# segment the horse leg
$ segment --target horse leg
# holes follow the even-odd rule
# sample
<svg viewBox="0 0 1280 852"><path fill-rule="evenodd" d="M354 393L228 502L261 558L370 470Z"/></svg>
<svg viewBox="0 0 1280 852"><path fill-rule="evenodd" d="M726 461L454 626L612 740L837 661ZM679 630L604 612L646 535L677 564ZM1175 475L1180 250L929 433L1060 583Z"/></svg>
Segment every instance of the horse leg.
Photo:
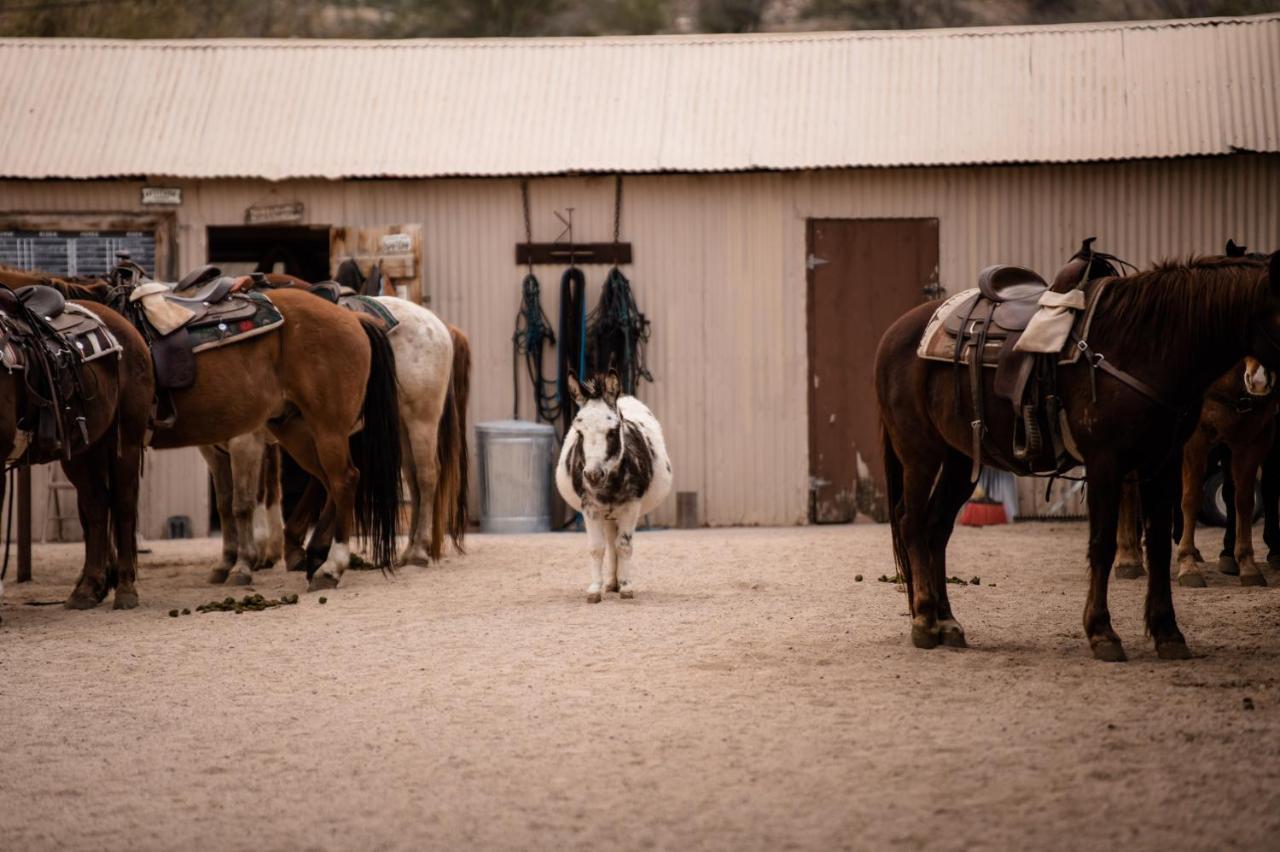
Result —
<svg viewBox="0 0 1280 852"><path fill-rule="evenodd" d="M1261 483L1264 517L1264 541L1268 547L1267 562L1272 568L1280 568L1280 442L1273 439L1262 466ZM1275 431L1274 419L1271 431Z"/></svg>
<svg viewBox="0 0 1280 852"><path fill-rule="evenodd" d="M407 546L398 561L400 565L416 564L429 565L430 559L426 549L418 546L422 516L422 496L417 474L416 462L406 422L402 421L400 433L401 437L402 477L408 487L411 507Z"/></svg>
<svg viewBox="0 0 1280 852"><path fill-rule="evenodd" d="M1111 623L1107 599L1108 583L1115 555L1120 495L1123 478L1111 458L1089 460L1087 498L1090 522L1089 554L1090 570L1090 585L1084 613L1084 628L1095 658L1108 663L1127 660L1122 644ZM1155 582L1153 567L1150 582Z"/></svg>
<svg viewBox="0 0 1280 852"><path fill-rule="evenodd" d="M1170 569L1171 545L1169 531L1172 521L1172 505L1180 466L1175 462L1170 462L1157 471L1151 479L1140 482L1142 504L1146 510L1144 518L1149 573L1145 612L1147 629L1154 641L1160 659L1188 659L1192 656L1176 623L1169 575Z"/></svg>
<svg viewBox="0 0 1280 852"><path fill-rule="evenodd" d="M584 512L583 516L588 540L591 576L592 580L587 591L587 602L592 603L600 603L602 593L602 563L605 552L604 520L593 513Z"/></svg>
<svg viewBox="0 0 1280 852"><path fill-rule="evenodd" d="M902 455L903 475L903 496L900 520L900 534L904 547L910 580L912 622L911 637L916 648L931 649L942 643L942 635L939 623L941 595L937 579L931 564L928 537L930 496L940 468L944 461L926 447L919 447L915 458Z"/></svg>
<svg viewBox="0 0 1280 852"><path fill-rule="evenodd" d="M225 582L232 567L237 562L237 536L232 507L232 496L233 488L230 456L224 451L214 446L201 446L199 449L209 468L214 486L216 506L219 517L222 537L222 555L220 563L212 569L209 578L210 584L221 584Z"/></svg>
<svg viewBox="0 0 1280 852"><path fill-rule="evenodd" d="M1182 456L1181 491L1182 535L1177 552L1178 568L1177 582L1180 586L1202 587L1207 584L1199 567L1203 559L1195 544L1195 535L1198 510L1203 496L1205 472L1210 450L1209 436L1203 429L1196 429L1186 443Z"/></svg>
<svg viewBox="0 0 1280 852"><path fill-rule="evenodd" d="M409 453L405 457L412 460L412 470L405 464L404 479L410 483L411 492L414 496L413 516L416 522L411 525L410 538L403 561L426 564L434 554L436 559L442 555L444 546L444 519L435 517L435 493L438 486L439 466L437 455L438 423L439 416L432 418L415 418L409 422L406 429Z"/></svg>
<svg viewBox="0 0 1280 852"><path fill-rule="evenodd" d="M259 497L259 508L262 514L263 537L259 544L260 560L260 569L267 569L272 567L284 557L284 522L282 513L281 490L281 450L277 444L269 443L264 447L261 487ZM255 516L255 529L260 520Z"/></svg>
<svg viewBox="0 0 1280 852"><path fill-rule="evenodd" d="M227 443L232 475L232 505L238 544L237 559L230 572L228 579L235 585L248 585L253 582L252 573L258 563L259 555L254 527L265 442L261 432L257 431L234 438Z"/></svg>
<svg viewBox="0 0 1280 852"><path fill-rule="evenodd" d="M284 528L284 543L286 567L288 571L304 571L308 569L308 556L306 550L306 541L307 533L320 513L327 501L327 495L319 481L312 476Z"/></svg>
<svg viewBox="0 0 1280 852"><path fill-rule="evenodd" d="M107 462L100 447L96 450L83 453L62 462L63 470L76 489L78 513L84 533L85 557L84 566L75 587L65 603L67 609L89 609L97 606L105 597L112 583L106 574L110 557L109 505L110 497L107 479Z"/></svg>
<svg viewBox="0 0 1280 852"><path fill-rule="evenodd" d="M329 433L315 438L316 454L322 468L329 505L321 516L322 523L329 508L333 511L331 527L333 538L326 560L311 577L308 591L313 591L336 588L342 575L349 566L351 559L349 542L350 530L354 516L355 492L360 474L350 460L346 435ZM323 525L318 523L317 530Z"/></svg>
<svg viewBox="0 0 1280 852"><path fill-rule="evenodd" d="M609 522L606 532L606 540L612 535L612 545L608 570L609 577L613 579L612 586L618 590L621 598L629 599L634 597L635 590L631 571L633 552L634 534L640 518L640 502L636 501L622 508L617 514L616 520Z"/></svg>
<svg viewBox="0 0 1280 852"><path fill-rule="evenodd" d="M1269 442L1254 441L1233 448L1231 465L1233 469L1235 518L1235 537L1234 558L1239 569L1240 585L1245 586L1267 586L1266 579L1255 562L1252 539L1252 530L1255 505L1255 485L1259 466Z"/></svg>
<svg viewBox="0 0 1280 852"><path fill-rule="evenodd" d="M1118 527L1115 575L1118 579L1135 579L1141 577L1144 573L1141 545L1141 519L1142 515L1137 482L1131 478L1126 478L1123 484Z"/></svg>
<svg viewBox="0 0 1280 852"><path fill-rule="evenodd" d="M111 457L111 507L110 516L114 533L113 549L117 568L117 582L113 605L114 609L131 609L138 606L139 598L136 587L137 547L137 509L139 496L142 455L142 447L123 442L119 446L119 452L115 452L116 441L110 440L112 448L108 453Z"/></svg>
<svg viewBox="0 0 1280 852"><path fill-rule="evenodd" d="M1234 577L1240 573L1240 567L1234 556L1237 538L1237 511L1235 467L1233 463L1234 454L1229 446L1223 444L1220 451L1223 476L1223 498L1226 519L1223 546L1219 557L1218 570L1222 573Z"/></svg>
<svg viewBox="0 0 1280 852"><path fill-rule="evenodd" d="M975 486L970 480L972 462L967 456L953 450L948 452L931 497L928 509L927 535L931 573L938 592L938 627L943 644L952 647L967 647L964 629L952 614L947 591L946 574L946 549L959 513L972 494Z"/></svg>

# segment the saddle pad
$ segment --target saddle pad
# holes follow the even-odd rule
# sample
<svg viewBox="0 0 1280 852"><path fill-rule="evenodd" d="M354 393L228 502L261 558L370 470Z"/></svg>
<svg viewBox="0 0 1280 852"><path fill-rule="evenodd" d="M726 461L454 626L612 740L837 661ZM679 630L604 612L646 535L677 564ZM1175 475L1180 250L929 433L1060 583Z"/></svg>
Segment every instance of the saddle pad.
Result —
<svg viewBox="0 0 1280 852"><path fill-rule="evenodd" d="M103 357L120 353L123 349L119 341L100 318L91 311L73 303L67 303L62 314L49 321L50 325L80 358L83 363L88 363ZM26 363L25 353L6 330L3 334L3 341L0 345L0 365L9 371L25 369Z"/></svg>
<svg viewBox="0 0 1280 852"><path fill-rule="evenodd" d="M362 313L372 317L380 322L389 336L396 330L400 322L388 308L374 297L355 295L342 297L339 301L339 305L357 313Z"/></svg>
<svg viewBox="0 0 1280 852"><path fill-rule="evenodd" d="M976 287L951 296L938 306L926 326L917 349L917 354L921 359L955 363L955 338L945 328L947 319L963 306L978 292ZM1075 318L1063 340L1058 361L1061 366L1075 363L1081 354L1076 347L1069 345L1069 334L1072 327L1079 338L1087 338L1093 315L1101 296L1112 279L1104 277L1086 286L1084 311L1071 311ZM1005 343L1004 339L988 340L986 349L988 356L983 359L988 367L996 367L995 356ZM1045 305L1039 312L1051 311L1055 333L1061 333L1062 322L1059 316L1061 305ZM960 363L968 365L971 346L966 346L961 354Z"/></svg>
<svg viewBox="0 0 1280 852"><path fill-rule="evenodd" d="M274 330L284 324L284 317L265 294L255 291L231 295L225 302L218 304L218 310L186 326L193 352L199 352L239 342Z"/></svg>

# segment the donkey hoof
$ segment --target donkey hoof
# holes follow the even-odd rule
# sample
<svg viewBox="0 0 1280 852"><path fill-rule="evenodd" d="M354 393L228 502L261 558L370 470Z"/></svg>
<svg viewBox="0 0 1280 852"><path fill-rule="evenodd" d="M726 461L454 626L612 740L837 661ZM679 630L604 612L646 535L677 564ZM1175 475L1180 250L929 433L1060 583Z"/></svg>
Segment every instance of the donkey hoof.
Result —
<svg viewBox="0 0 1280 852"><path fill-rule="evenodd" d="M338 587L339 579L323 571L317 571L310 579L307 591L311 592L335 589Z"/></svg>
<svg viewBox="0 0 1280 852"><path fill-rule="evenodd" d="M1163 660L1185 660L1192 659L1192 654L1189 649L1184 640L1180 639L1156 643L1156 649L1159 658Z"/></svg>
<svg viewBox="0 0 1280 852"><path fill-rule="evenodd" d="M238 571L231 575L230 578L232 584L241 586L250 585L254 582L251 573Z"/></svg>
<svg viewBox="0 0 1280 852"><path fill-rule="evenodd" d="M1219 558L1217 569L1221 574L1232 576L1240 575L1240 569L1238 564L1232 556L1224 555Z"/></svg>
<svg viewBox="0 0 1280 852"><path fill-rule="evenodd" d="M208 580L209 584L219 585L225 583L230 573L230 568L219 567L211 570Z"/></svg>
<svg viewBox="0 0 1280 852"><path fill-rule="evenodd" d="M611 592L615 593L619 591L619 585L617 581L613 581L605 586L603 590L605 592Z"/></svg>
<svg viewBox="0 0 1280 852"><path fill-rule="evenodd" d="M139 604L139 596L135 590L123 590L117 589L114 597L113 608L117 610L128 610L136 608Z"/></svg>
<svg viewBox="0 0 1280 852"><path fill-rule="evenodd" d="M1137 579L1142 577L1145 573L1142 565L1138 563L1125 563L1115 565L1115 575L1117 579Z"/></svg>
<svg viewBox="0 0 1280 852"><path fill-rule="evenodd" d="M597 591L598 592L589 592L587 595L587 602L591 604L595 604L600 603L602 598L601 593Z"/></svg>
<svg viewBox="0 0 1280 852"><path fill-rule="evenodd" d="M1092 643L1091 647L1094 658L1103 662L1124 662L1128 660L1120 640L1103 638Z"/></svg>
<svg viewBox="0 0 1280 852"><path fill-rule="evenodd" d="M87 610L95 608L100 601L95 596L77 589L68 597L64 603L65 609L78 610Z"/></svg>
<svg viewBox="0 0 1280 852"><path fill-rule="evenodd" d="M1263 587L1267 586L1267 582L1264 576L1259 572L1257 573L1244 573L1240 575L1240 585L1243 587L1251 587L1249 586Z"/></svg>
<svg viewBox="0 0 1280 852"><path fill-rule="evenodd" d="M619 595L621 599L633 599L635 594L633 589L628 588L620 589Z"/></svg>
<svg viewBox="0 0 1280 852"><path fill-rule="evenodd" d="M923 625L913 624L911 631L911 639L913 644L916 648L928 650L935 648L939 645L941 640L938 628L935 626L931 628Z"/></svg>
<svg viewBox="0 0 1280 852"><path fill-rule="evenodd" d="M1206 587L1207 584L1202 574L1198 570L1179 574L1177 580L1179 586L1186 587L1201 588Z"/></svg>

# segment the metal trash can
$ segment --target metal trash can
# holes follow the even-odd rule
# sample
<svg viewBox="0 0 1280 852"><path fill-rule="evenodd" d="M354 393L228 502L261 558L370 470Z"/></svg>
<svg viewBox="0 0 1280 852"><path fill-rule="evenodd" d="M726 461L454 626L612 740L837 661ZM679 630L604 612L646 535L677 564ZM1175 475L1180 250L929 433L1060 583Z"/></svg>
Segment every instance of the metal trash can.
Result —
<svg viewBox="0 0 1280 852"><path fill-rule="evenodd" d="M556 459L556 436L553 428L547 424L513 420L480 423L476 425L482 532L501 533L545 532L551 529L552 476Z"/></svg>

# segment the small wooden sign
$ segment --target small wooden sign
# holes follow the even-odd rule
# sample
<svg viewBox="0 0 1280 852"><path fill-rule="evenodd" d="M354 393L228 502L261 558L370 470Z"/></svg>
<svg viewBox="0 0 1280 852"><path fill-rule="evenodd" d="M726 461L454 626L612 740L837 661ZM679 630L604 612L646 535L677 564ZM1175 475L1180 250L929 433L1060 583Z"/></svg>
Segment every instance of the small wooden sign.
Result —
<svg viewBox="0 0 1280 852"><path fill-rule="evenodd" d="M182 202L182 191L180 187L157 187L143 186L141 190L141 206L180 206Z"/></svg>
<svg viewBox="0 0 1280 852"><path fill-rule="evenodd" d="M304 206L300 201L291 203L285 203L253 206L246 209L245 218L245 223L250 225L263 224L298 223L303 221L304 213Z"/></svg>
<svg viewBox="0 0 1280 852"><path fill-rule="evenodd" d="M381 248L384 253L389 254L407 254L413 252L412 239L409 234L399 233L389 234L381 236Z"/></svg>

